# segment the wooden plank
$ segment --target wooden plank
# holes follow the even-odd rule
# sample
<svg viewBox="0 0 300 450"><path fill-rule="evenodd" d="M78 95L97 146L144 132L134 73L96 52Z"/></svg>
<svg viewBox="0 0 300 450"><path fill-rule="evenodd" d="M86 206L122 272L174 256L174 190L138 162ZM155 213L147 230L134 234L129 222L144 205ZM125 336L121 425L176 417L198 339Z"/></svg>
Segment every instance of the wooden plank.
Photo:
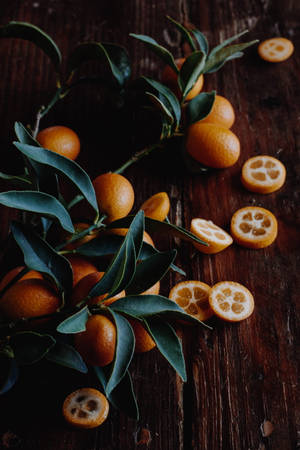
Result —
<svg viewBox="0 0 300 450"><path fill-rule="evenodd" d="M1 399L2 410L6 413L0 425L1 448L86 450L91 449L188 449L199 450L294 449L299 443L299 413L297 399L299 374L296 363L297 323L299 308L297 302L299 257L296 252L299 219L296 151L299 146L298 104L299 100L299 59L296 54L285 63L272 65L259 60L255 49L249 49L241 60L230 62L219 73L205 76L205 90L216 89L233 103L237 116L233 130L240 138L242 149L241 159L234 167L205 176L191 175L184 172L173 148L162 154L155 154L126 171L136 190L136 207L154 192L169 191L172 206L171 221L188 228L192 217L205 217L227 229L233 212L244 205L259 205L273 211L279 220L279 235L276 242L266 250L254 251L233 246L215 256L200 255L187 243L176 243L179 249L178 264L186 271L188 279L200 279L210 284L227 279L243 283L254 293L256 305L255 314L242 324L228 324L212 319L213 331L184 326L180 331L186 355L188 382L184 385L156 350L136 357L132 366L133 379L141 411L141 420L137 423L114 410L106 423L97 430L81 432L67 428L60 416L60 408L65 395L74 389L87 383L86 378L62 369L48 367L25 368L18 385ZM65 56L81 41L98 40L116 42L126 46L134 63L133 74L157 77L163 67L157 57L149 53L142 44L128 37L129 32L149 34L170 49L177 58L188 50L180 44L180 36L169 27L163 16L169 14L177 20L192 23L201 29L213 44L245 28L250 28L249 39L263 39L280 34L291 38L299 48L299 8L296 2L289 2L284 15L277 0L270 5L261 0L232 0L225 5L221 0L206 2L187 1L137 2L130 1L90 2L24 2L13 0L2 7L2 24L12 19L30 21L44 29L56 40ZM14 121L32 122L39 105L49 100L55 81L49 62L34 46L15 40L1 40L0 45L1 66L0 89L0 107L4 112L2 120L1 146L5 153L1 170L16 171L21 164L11 146ZM111 117L107 103L102 111L102 91L93 85L81 87L54 109L44 121L42 127L56 123L65 124L79 132L83 145L79 162L94 176L121 163L138 148L143 139L133 141L122 116L115 116L115 126L107 127ZM268 154L279 157L287 168L287 182L281 191L265 196L250 193L242 188L239 180L242 163L254 154ZM14 214L1 207L1 243L7 234L7 222ZM171 272L162 283L162 293L168 295L169 287L183 278ZM269 437L263 437L261 426L265 420L271 422L275 428ZM170 245L168 239L155 236L158 246L163 249ZM2 260L2 270L14 263L11 258ZM86 68L92 75L98 68L93 63ZM94 385L96 380L90 375L87 384ZM140 124L136 116L130 126Z"/></svg>

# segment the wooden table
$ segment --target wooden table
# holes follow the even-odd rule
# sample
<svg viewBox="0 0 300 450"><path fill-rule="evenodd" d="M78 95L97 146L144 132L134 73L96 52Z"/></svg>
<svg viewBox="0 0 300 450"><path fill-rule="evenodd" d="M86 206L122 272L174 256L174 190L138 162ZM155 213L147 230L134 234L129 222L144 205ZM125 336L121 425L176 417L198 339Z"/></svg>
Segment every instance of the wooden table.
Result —
<svg viewBox="0 0 300 450"><path fill-rule="evenodd" d="M265 449L286 450L299 448L298 370L296 345L297 329L299 262L297 251L299 224L299 162L296 158L300 138L299 115L299 40L300 8L296 1L285 2L256 0L208 1L87 1L77 0L27 1L13 0L1 3L1 25L13 20L29 21L42 28L54 38L65 56L78 42L90 40L115 42L127 47L134 65L134 76L144 73L156 78L161 70L160 61L141 44L128 36L129 32L148 34L169 48L177 58L183 54L179 36L163 17L168 14L181 22L190 22L202 30L213 45L246 28L250 30L249 39L263 39L281 35L293 40L296 51L290 59L280 64L270 64L258 59L256 48L247 49L243 58L229 63L220 71L205 78L205 90L215 89L231 101L236 111L236 122L233 129L241 141L241 157L234 167L205 176L188 174L170 153L145 159L126 172L136 191L136 206L155 192L168 191L172 206L170 221L188 228L192 217L211 219L227 230L233 212L244 205L259 205L271 210L279 221L279 234L275 243L266 249L255 251L233 245L222 253L212 256L197 254L191 245L157 238L156 242L165 248L171 245L179 250L177 264L187 272L187 279L197 279L213 284L224 279L244 283L254 293L256 308L251 318L236 325L213 320L213 331L190 326L181 330L189 381L184 384L157 351L135 357L131 368L142 419L138 423L113 410L101 428L91 431L74 431L66 426L60 415L62 398L73 389L96 382L93 378L78 375L69 370L43 368L28 368L12 391L1 398L0 449L86 449L142 449L261 450ZM12 148L14 120L32 124L38 107L48 100L54 89L54 76L48 59L31 44L7 39L0 42L1 66L0 70L1 138L1 171L15 169L16 161ZM79 161L92 177L108 169L114 169L136 149L128 140L122 145L101 128L105 114L101 108L101 98L95 85L79 88L51 112L41 125L63 124L75 129L81 137L83 147ZM241 167L246 158L258 154L268 154L279 158L287 168L287 182L280 191L267 195L254 194L243 189L239 180ZM184 278L172 272L162 282L162 293L167 296L170 286ZM1 240L5 238L12 212L1 208ZM123 125L115 122L116 135ZM2 272L9 262L3 259Z"/></svg>

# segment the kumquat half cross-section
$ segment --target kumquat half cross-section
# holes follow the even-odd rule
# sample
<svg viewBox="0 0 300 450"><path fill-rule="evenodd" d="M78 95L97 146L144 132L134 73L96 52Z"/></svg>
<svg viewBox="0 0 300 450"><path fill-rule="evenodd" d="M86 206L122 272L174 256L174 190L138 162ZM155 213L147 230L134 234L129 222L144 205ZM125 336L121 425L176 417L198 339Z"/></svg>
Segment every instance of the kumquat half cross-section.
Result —
<svg viewBox="0 0 300 450"><path fill-rule="evenodd" d="M212 287L209 293L209 304L215 314L226 321L235 322L243 320L249 317L252 313L254 309L254 300L250 291L242 285L238 283L230 281L224 281L216 284Z"/></svg>
<svg viewBox="0 0 300 450"><path fill-rule="evenodd" d="M264 248L272 244L275 239L277 238L278 228L276 217L271 212L264 208L247 206L236 211L231 220L231 234L236 242L240 245L249 248L257 249Z"/></svg>
<svg viewBox="0 0 300 450"><path fill-rule="evenodd" d="M105 396L99 391L93 388L81 388L68 395L64 401L62 410L65 420L70 424L78 428L88 429L96 427L102 424L107 418L109 410L109 404Z"/></svg>
<svg viewBox="0 0 300 450"><path fill-rule="evenodd" d="M250 158L243 164L241 179L242 183L247 190L254 192L265 194L273 192L281 188L285 182L286 176L286 170L284 165L276 158L266 155L261 155Z"/></svg>
<svg viewBox="0 0 300 450"><path fill-rule="evenodd" d="M289 58L292 54L294 50L294 46L292 42L288 39L281 37L277 37L268 39L260 43L258 47L258 53L261 58L269 62L280 62L284 61Z"/></svg>
<svg viewBox="0 0 300 450"><path fill-rule="evenodd" d="M193 218L191 224L190 231L205 242L207 242L208 246L198 243L192 244L200 251L207 254L212 254L217 253L223 250L227 247L232 244L233 240L231 236L221 228L214 224L212 221L199 218Z"/></svg>
<svg viewBox="0 0 300 450"><path fill-rule="evenodd" d="M214 314L210 306L208 301L208 297L210 289L210 286L205 283L198 281L191 280L189 281L184 281L177 284L172 288L169 294L169 298L177 303L186 313L191 315L201 321L204 321L210 318Z"/></svg>

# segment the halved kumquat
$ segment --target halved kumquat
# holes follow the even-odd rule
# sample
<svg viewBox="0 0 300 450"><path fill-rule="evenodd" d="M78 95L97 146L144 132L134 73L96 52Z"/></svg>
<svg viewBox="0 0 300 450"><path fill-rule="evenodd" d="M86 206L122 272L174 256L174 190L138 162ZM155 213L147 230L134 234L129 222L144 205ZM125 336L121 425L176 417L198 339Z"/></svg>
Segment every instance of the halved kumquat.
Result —
<svg viewBox="0 0 300 450"><path fill-rule="evenodd" d="M260 43L258 47L258 53L261 58L269 62L280 62L284 61L289 58L292 54L294 50L294 46L292 42L288 39L281 37L277 37L268 39Z"/></svg>
<svg viewBox="0 0 300 450"><path fill-rule="evenodd" d="M210 290L210 286L200 281L190 280L188 281L184 281L177 284L172 288L169 294L169 298L174 301L188 314L196 318L201 321L204 321L208 319L213 315L213 311L209 304L208 298Z"/></svg>
<svg viewBox="0 0 300 450"><path fill-rule="evenodd" d="M244 286L238 283L230 281L224 281L216 284L212 287L209 293L209 304L215 314L226 321L235 322L243 320L249 317L252 313L254 309L254 300L250 291Z"/></svg>
<svg viewBox="0 0 300 450"><path fill-rule="evenodd" d="M212 221L199 218L194 218L191 223L190 231L203 241L207 242L208 246L198 243L194 242L193 245L200 251L207 254L214 254L219 252L223 250L232 244L233 240L231 236L221 228L214 224Z"/></svg>
<svg viewBox="0 0 300 450"><path fill-rule="evenodd" d="M170 201L167 192L160 192L148 198L141 206L140 209L144 211L146 217L149 217L156 220L163 221L165 220L169 212L170 208Z"/></svg>
<svg viewBox="0 0 300 450"><path fill-rule="evenodd" d="M68 395L64 401L62 409L63 415L66 421L77 428L88 429L94 428L102 424L107 418L109 411L109 404L105 396L99 391L93 388L81 388Z"/></svg>
<svg viewBox="0 0 300 450"><path fill-rule="evenodd" d="M250 191L264 194L274 192L282 187L286 178L286 170L284 165L276 158L266 155L259 155L249 159L243 164L241 179L243 186Z"/></svg>
<svg viewBox="0 0 300 450"><path fill-rule="evenodd" d="M240 245L249 248L257 249L264 248L272 244L277 237L278 227L276 218L269 210L259 207L249 206L242 208L235 212L231 220L231 234L236 242Z"/></svg>

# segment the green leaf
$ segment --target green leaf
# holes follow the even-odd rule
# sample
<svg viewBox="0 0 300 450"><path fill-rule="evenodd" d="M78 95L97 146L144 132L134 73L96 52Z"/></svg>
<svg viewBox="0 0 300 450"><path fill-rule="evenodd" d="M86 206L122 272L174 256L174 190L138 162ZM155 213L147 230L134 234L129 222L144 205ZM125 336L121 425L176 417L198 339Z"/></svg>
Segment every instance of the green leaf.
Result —
<svg viewBox="0 0 300 450"><path fill-rule="evenodd" d="M220 44L213 48L211 52L210 53L209 58L211 58L218 52L232 42L242 36L248 33L249 31L247 30L245 30L241 32L221 42Z"/></svg>
<svg viewBox="0 0 300 450"><path fill-rule="evenodd" d="M167 123L172 125L174 121L173 115L172 114L162 101L156 96L150 92L146 92L146 94L149 98L151 101L157 108L161 113L163 117L167 122Z"/></svg>
<svg viewBox="0 0 300 450"><path fill-rule="evenodd" d="M42 30L36 26L32 24L25 22L21 22L11 21L7 25L0 27L0 38L18 38L26 40L32 42L47 54L51 60L54 65L57 72L59 71L59 67L61 63L61 54L59 48L50 36Z"/></svg>
<svg viewBox="0 0 300 450"><path fill-rule="evenodd" d="M193 34L199 45L201 51L206 55L207 55L209 48L208 42L204 34L199 31L200 30L195 29L190 31L193 33Z"/></svg>
<svg viewBox="0 0 300 450"><path fill-rule="evenodd" d="M87 373L88 369L81 356L75 349L74 347L70 345L60 341L60 342L57 341L55 345L46 355L46 359L59 365L73 369L78 371L82 373Z"/></svg>
<svg viewBox="0 0 300 450"><path fill-rule="evenodd" d="M15 384L19 376L19 369L18 367L15 359L5 357L7 368L5 379L0 387L0 395L4 394L10 390ZM4 365L4 361L1 361L1 371L3 375Z"/></svg>
<svg viewBox="0 0 300 450"><path fill-rule="evenodd" d="M95 211L98 212L98 205L94 189L91 180L87 174L76 162L69 159L50 150L45 149L41 147L38 147L16 142L13 142L19 151L32 160L48 167L54 168L55 172L59 172L66 176L70 180L72 181Z"/></svg>
<svg viewBox="0 0 300 450"><path fill-rule="evenodd" d="M60 291L66 291L70 293L72 289L72 269L68 260L54 250L50 245L31 229L17 222L12 222L11 229L13 236L24 255L24 262L29 269L35 270L46 274L52 278L58 287Z"/></svg>
<svg viewBox="0 0 300 450"><path fill-rule="evenodd" d="M229 60L242 56L242 50L246 49L246 48L251 46L258 42L258 40L254 40L247 43L241 44L237 44L230 46L222 48L215 52L212 51L207 60L204 69L203 73L212 73L216 71Z"/></svg>
<svg viewBox="0 0 300 450"><path fill-rule="evenodd" d="M0 172L0 179L1 179L12 182L14 185L22 187L26 186L31 185L31 182L27 175L11 175Z"/></svg>
<svg viewBox="0 0 300 450"><path fill-rule="evenodd" d="M145 227L146 231L153 232L157 232L162 234L171 235L179 238L189 242L194 242L206 245L208 244L206 243L190 232L182 227L176 226L170 223L164 222L149 218L150 217L145 217ZM110 223L109 228L127 228L131 222L133 216L130 215L124 218L115 221Z"/></svg>
<svg viewBox="0 0 300 450"><path fill-rule="evenodd" d="M41 214L58 220L63 228L67 231L73 233L74 229L69 213L67 211L59 201L54 197L45 193L33 191L9 191L0 194L0 204L8 207Z"/></svg>
<svg viewBox="0 0 300 450"><path fill-rule="evenodd" d="M208 93L204 92L199 94L191 100L189 102L186 109L187 113L188 123L189 125L205 118L211 111L215 100L216 92L217 91L213 91Z"/></svg>
<svg viewBox="0 0 300 450"><path fill-rule="evenodd" d="M16 361L20 365L29 365L34 363L42 359L50 350L54 346L56 341L51 335L45 334L43 335L35 332L27 331L21 332L11 336L10 340L10 344L13 349Z"/></svg>
<svg viewBox="0 0 300 450"><path fill-rule="evenodd" d="M115 408L125 413L130 417L136 420L140 419L139 418L139 414L138 407L135 395L133 389L133 385L131 377L129 371L127 370L123 378L116 387L107 397L109 401L113 406ZM107 368L94 367L95 372L100 382L103 389L106 390L107 380Z"/></svg>
<svg viewBox="0 0 300 450"><path fill-rule="evenodd" d="M182 350L182 346L180 341L173 328L167 323L163 321L157 317L153 317L143 320L150 334L156 343L159 350L181 377L184 382L187 378L186 374L185 363Z"/></svg>
<svg viewBox="0 0 300 450"><path fill-rule="evenodd" d="M182 309L173 301L165 297L158 295L133 295L129 296L123 297L117 300L110 305L110 309L117 312L127 314L134 317L142 318L153 315L162 313L173 312L173 311L182 313L186 315Z"/></svg>
<svg viewBox="0 0 300 450"><path fill-rule="evenodd" d="M180 122L181 114L181 109L180 104L176 96L175 95L169 88L162 84L154 80L147 77L142 77L145 81L162 95L164 100L167 101L167 105L164 106L169 106L168 108L169 112L171 110L175 118L176 124L176 126L178 126ZM164 104L166 103L162 100Z"/></svg>
<svg viewBox="0 0 300 450"><path fill-rule="evenodd" d="M14 129L19 142L33 146L40 147L40 145L33 137L30 133L28 129L20 122L15 122Z"/></svg>
<svg viewBox="0 0 300 450"><path fill-rule="evenodd" d="M196 51L186 58L186 59L180 70L178 78L178 84L182 93L183 101L187 95L193 87L196 82L201 74L202 74L205 63L205 54L201 51Z"/></svg>
<svg viewBox="0 0 300 450"><path fill-rule="evenodd" d="M87 306L81 309L81 310L70 316L58 325L57 330L59 332L65 334L74 334L85 331L86 329L86 323L90 315L89 311Z"/></svg>
<svg viewBox="0 0 300 450"><path fill-rule="evenodd" d="M159 252L148 258L138 264L136 270L135 275L130 284L126 289L126 294L129 295L133 294L136 295L141 293L145 291L151 287L162 278L163 278L166 273L170 267L175 258L177 253L176 250L165 252Z"/></svg>
<svg viewBox="0 0 300 450"><path fill-rule="evenodd" d="M196 51L197 50L194 42L190 34L189 30L184 27L183 25L176 21L172 18L170 16L166 16L168 20L169 20L174 24L181 34L184 41L187 41L192 51Z"/></svg>
<svg viewBox="0 0 300 450"><path fill-rule="evenodd" d="M134 333L130 324L123 316L119 314L108 308L114 320L116 326L117 332L117 339L115 355L112 371L105 389L106 394L109 395L113 391L123 378L127 371L133 356L134 352L135 342L135 338Z"/></svg>
<svg viewBox="0 0 300 450"><path fill-rule="evenodd" d="M95 42L86 42L78 45L70 56L68 63L68 70L69 74L75 71L82 64L91 60L98 60L107 62L112 73L117 82L122 86L125 82L130 77L131 71L129 59L126 50L118 45Z"/></svg>
<svg viewBox="0 0 300 450"><path fill-rule="evenodd" d="M128 230L127 234L131 236L133 240L135 251L136 260L138 260L143 243L144 230L145 226L145 220L144 211L140 209L134 217Z"/></svg>
<svg viewBox="0 0 300 450"><path fill-rule="evenodd" d="M175 71L175 73L178 73L178 69L174 60L173 56L167 49L160 45L152 38L148 36L144 35L140 35L132 33L130 33L130 36L135 38L141 41L161 59Z"/></svg>

